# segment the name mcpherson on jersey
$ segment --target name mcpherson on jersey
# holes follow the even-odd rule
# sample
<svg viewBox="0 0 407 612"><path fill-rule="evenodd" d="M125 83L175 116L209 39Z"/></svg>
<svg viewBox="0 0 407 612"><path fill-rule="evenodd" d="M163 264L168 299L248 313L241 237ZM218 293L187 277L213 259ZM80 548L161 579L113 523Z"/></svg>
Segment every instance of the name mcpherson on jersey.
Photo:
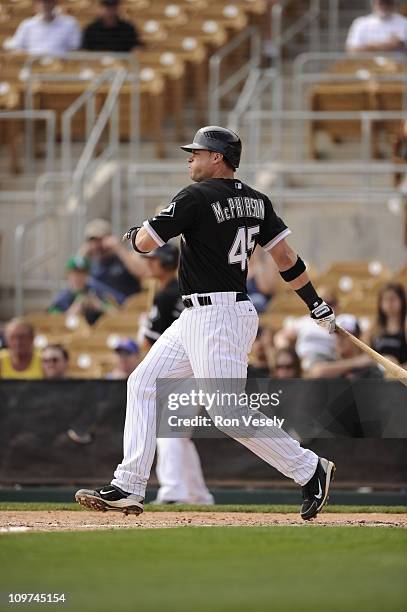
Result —
<svg viewBox="0 0 407 612"><path fill-rule="evenodd" d="M227 198L228 206L223 207L219 201L210 204L217 220L218 224L219 223L236 218L245 217L250 217L264 220L265 214L265 207L263 199L258 199L247 197L234 197L232 198Z"/></svg>

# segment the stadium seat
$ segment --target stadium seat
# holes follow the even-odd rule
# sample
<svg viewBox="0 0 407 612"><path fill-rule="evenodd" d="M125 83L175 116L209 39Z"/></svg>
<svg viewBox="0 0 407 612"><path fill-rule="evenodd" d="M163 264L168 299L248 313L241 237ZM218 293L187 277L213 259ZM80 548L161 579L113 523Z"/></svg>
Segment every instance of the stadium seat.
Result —
<svg viewBox="0 0 407 612"><path fill-rule="evenodd" d="M265 313L260 316L260 324L263 326L268 327L275 331L281 328L288 317L299 317L307 314L308 310L306 306L294 291L288 289L288 291L280 293L273 297Z"/></svg>
<svg viewBox="0 0 407 612"><path fill-rule="evenodd" d="M36 331L43 333L49 333L54 335L59 334L75 334L80 335L88 333L89 327L85 319L79 316L73 316L67 317L65 313L34 312L23 317L34 327Z"/></svg>
<svg viewBox="0 0 407 612"><path fill-rule="evenodd" d="M338 112L375 111L379 110L388 111L401 111L403 107L403 98L404 86L402 77L405 72L405 66L400 62L386 58L378 58L370 60L361 60L352 57L335 62L329 69L329 74L353 77L348 81L344 80L329 82L323 82L311 88L310 93L310 105L312 111ZM329 133L334 140L341 141L344 137L361 138L361 121L329 121L325 120L311 122L311 157L318 157L315 142L316 131L321 130ZM379 148L379 134L383 130L388 134L394 135L399 127L399 121L373 123L372 136L373 156L378 157L380 153ZM382 75L400 75L400 81L394 82L386 82L380 81L375 77Z"/></svg>

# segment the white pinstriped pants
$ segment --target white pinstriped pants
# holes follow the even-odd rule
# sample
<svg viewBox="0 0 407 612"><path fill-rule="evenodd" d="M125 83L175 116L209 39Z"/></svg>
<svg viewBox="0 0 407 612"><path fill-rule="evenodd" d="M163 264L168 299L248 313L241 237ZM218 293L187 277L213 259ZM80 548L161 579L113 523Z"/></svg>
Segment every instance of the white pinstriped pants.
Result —
<svg viewBox="0 0 407 612"><path fill-rule="evenodd" d="M193 378L202 379L236 378L245 379L247 372L247 359L257 332L258 317L254 307L250 301L235 302L235 292L210 293L212 302L211 306L198 306L197 294L190 296L195 306L184 310L179 317L162 335L152 347L144 359L129 377L127 385L127 404L123 443L124 458L115 471L112 483L126 491L144 497L156 446L156 380ZM318 458L312 451L304 449L282 429L274 428L271 433L265 428L264 437L248 438L235 438L241 443L266 462L300 485L305 485L315 472Z"/></svg>

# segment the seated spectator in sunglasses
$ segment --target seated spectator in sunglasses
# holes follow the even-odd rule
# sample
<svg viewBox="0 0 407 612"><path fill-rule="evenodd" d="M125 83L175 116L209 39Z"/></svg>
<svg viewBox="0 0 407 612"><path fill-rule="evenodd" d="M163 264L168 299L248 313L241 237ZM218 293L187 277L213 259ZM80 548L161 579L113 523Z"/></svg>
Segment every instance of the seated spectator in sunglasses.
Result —
<svg viewBox="0 0 407 612"><path fill-rule="evenodd" d="M289 347L280 349L276 352L274 360L273 377L277 379L284 379L301 378L302 374L301 369L301 363L296 351L292 348Z"/></svg>
<svg viewBox="0 0 407 612"><path fill-rule="evenodd" d="M41 361L45 380L53 380L64 379L67 373L69 362L69 355L66 349L60 344L50 344L42 350L41 357Z"/></svg>

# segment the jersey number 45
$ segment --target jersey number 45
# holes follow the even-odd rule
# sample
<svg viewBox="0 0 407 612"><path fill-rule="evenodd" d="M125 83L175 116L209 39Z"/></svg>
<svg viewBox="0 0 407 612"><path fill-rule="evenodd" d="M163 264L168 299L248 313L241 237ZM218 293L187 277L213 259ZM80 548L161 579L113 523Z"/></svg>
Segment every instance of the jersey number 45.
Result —
<svg viewBox="0 0 407 612"><path fill-rule="evenodd" d="M249 259L256 245L254 240L254 236L260 233L260 226L251 227L240 227L237 231L232 245L229 251L228 256L229 264L240 264L242 271L246 270Z"/></svg>

